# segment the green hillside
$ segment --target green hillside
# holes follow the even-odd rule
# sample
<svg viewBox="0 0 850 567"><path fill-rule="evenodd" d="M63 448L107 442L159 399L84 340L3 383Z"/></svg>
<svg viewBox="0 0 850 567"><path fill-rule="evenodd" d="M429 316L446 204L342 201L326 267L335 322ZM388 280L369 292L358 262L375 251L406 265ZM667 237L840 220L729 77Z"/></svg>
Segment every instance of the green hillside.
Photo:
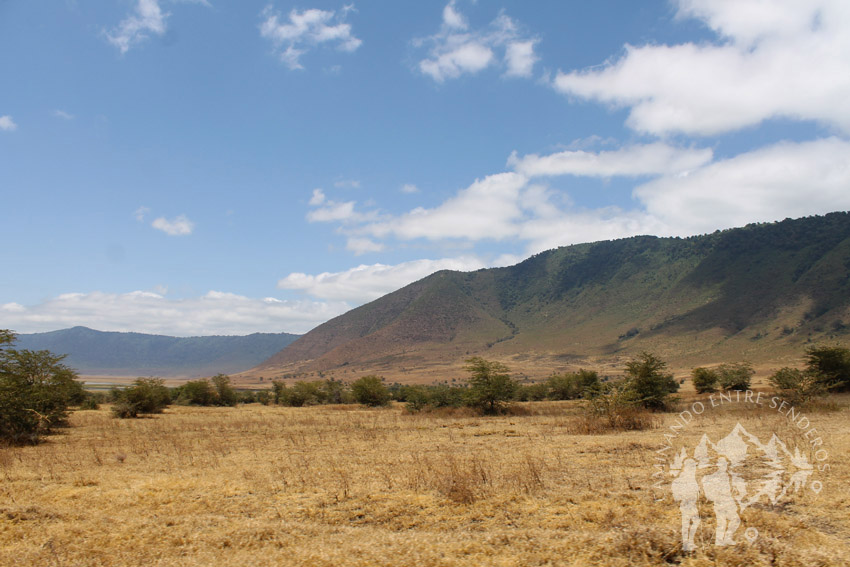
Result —
<svg viewBox="0 0 850 567"><path fill-rule="evenodd" d="M472 353L503 357L536 355L557 358L612 358L649 348L681 361L744 357L754 361L798 355L807 342L847 337L850 327L850 213L840 213L755 225L687 238L663 238L644 236L564 247L538 254L515 266L464 273L444 270L321 325L263 363L266 369L325 370L392 359L407 366L457 359Z"/></svg>
<svg viewBox="0 0 850 567"><path fill-rule="evenodd" d="M45 349L69 355L64 362L82 374L147 375L169 376L190 375L206 375L220 372L232 373L251 368L297 339L299 335L258 333L246 336L212 336L183 338L135 333L103 332L83 327L75 327L70 329L41 333L19 335L17 343L18 348L36 350Z"/></svg>

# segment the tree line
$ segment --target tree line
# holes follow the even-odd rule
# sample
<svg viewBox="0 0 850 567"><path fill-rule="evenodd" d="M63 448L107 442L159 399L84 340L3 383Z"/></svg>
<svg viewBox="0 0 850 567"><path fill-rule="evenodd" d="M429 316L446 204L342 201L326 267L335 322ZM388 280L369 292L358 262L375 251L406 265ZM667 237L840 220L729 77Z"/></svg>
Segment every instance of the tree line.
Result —
<svg viewBox="0 0 850 567"><path fill-rule="evenodd" d="M601 378L591 370L554 374L541 383L522 384L511 376L510 369L503 363L476 357L465 360L466 381L460 385L411 385L389 384L378 375L364 376L349 384L331 379L290 384L280 380L272 381L271 390L239 391L233 387L229 375L219 374L209 379L193 380L169 389L160 378L138 378L127 388L112 388L109 394L86 392L76 373L62 362L65 357L48 352L13 348L15 333L0 329L0 442L10 444L36 443L42 436L66 424L70 408L96 409L99 403L110 402L115 417L130 418L161 412L171 404L205 406L234 406L240 403L272 404L296 407L323 404L361 404L373 407L385 406L394 401L402 403L409 413L443 408L470 407L482 414L499 414L515 401L564 400L582 399L588 417L619 429L636 427L643 423L635 411L664 411L674 408L680 384L667 369L667 364L654 354L643 352L627 363L620 379ZM836 346L816 346L806 349L805 369L782 368L769 377L769 381L779 395L793 404L801 405L832 392L850 392L850 349ZM744 362L693 369L691 379L697 393L708 393L718 390L748 390L754 373L752 366Z"/></svg>

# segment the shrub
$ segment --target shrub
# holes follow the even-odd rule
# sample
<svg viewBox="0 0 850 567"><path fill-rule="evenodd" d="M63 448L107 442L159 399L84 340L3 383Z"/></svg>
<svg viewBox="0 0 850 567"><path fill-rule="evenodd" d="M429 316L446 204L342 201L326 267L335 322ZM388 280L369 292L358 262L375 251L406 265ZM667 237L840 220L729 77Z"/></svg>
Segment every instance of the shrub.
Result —
<svg viewBox="0 0 850 567"><path fill-rule="evenodd" d="M288 392L288 396L284 404L289 406L300 407L308 405L315 405L321 402L322 393L319 382L315 382L297 381Z"/></svg>
<svg viewBox="0 0 850 567"><path fill-rule="evenodd" d="M498 413L513 397L519 385L508 375L509 369L503 363L488 361L480 357L474 357L467 360L465 368L471 375L468 380L469 388L467 395L467 404L490 414Z"/></svg>
<svg viewBox="0 0 850 567"><path fill-rule="evenodd" d="M38 442L40 436L50 432L52 428L65 424L69 405L82 403L86 397L83 387L76 379L76 373L61 362L65 357L46 351L17 350L10 347L17 338L13 332L0 329L0 442L17 444Z"/></svg>
<svg viewBox="0 0 850 567"><path fill-rule="evenodd" d="M711 369L700 367L692 369L692 381L697 393L707 393L716 392L719 379L717 372Z"/></svg>
<svg viewBox="0 0 850 567"><path fill-rule="evenodd" d="M436 408L452 407L455 408L463 406L466 401L466 397L467 389L459 386L450 386L443 384L439 384L428 389L429 399L429 404Z"/></svg>
<svg viewBox="0 0 850 567"><path fill-rule="evenodd" d="M358 403L372 407L383 406L389 403L391 398L390 393L380 377L375 375L361 377L361 378L352 383L351 388L354 398Z"/></svg>
<svg viewBox="0 0 850 567"><path fill-rule="evenodd" d="M806 369L813 376L828 390L839 391L850 391L850 349L836 346L813 346L806 350Z"/></svg>
<svg viewBox="0 0 850 567"><path fill-rule="evenodd" d="M272 400L272 395L269 391L265 390L261 390L256 393L256 401L263 405L269 405Z"/></svg>
<svg viewBox="0 0 850 567"><path fill-rule="evenodd" d="M99 410L99 404L97 400L94 396L87 396L80 405L80 410Z"/></svg>
<svg viewBox="0 0 850 567"><path fill-rule="evenodd" d="M673 378L672 374L665 372L667 364L655 355L644 351L626 365L626 380L623 386L630 391L635 403L649 409L660 410L668 407L672 401L671 394L678 391L679 385Z"/></svg>
<svg viewBox="0 0 850 567"><path fill-rule="evenodd" d="M749 363L744 362L742 363L722 364L716 369L719 384L724 391L737 390L744 391L749 389L751 384L751 380L755 373L755 371Z"/></svg>
<svg viewBox="0 0 850 567"><path fill-rule="evenodd" d="M610 431L624 431L643 430L656 427L658 423L647 410L642 407L641 401L627 380L619 383L602 386L596 393L585 402L584 411L575 424L576 432L583 434L598 434Z"/></svg>
<svg viewBox="0 0 850 567"><path fill-rule="evenodd" d="M238 403L238 394L231 385L231 380L229 376L220 373L212 377L211 381L215 389L216 396L215 405L232 407Z"/></svg>
<svg viewBox="0 0 850 567"><path fill-rule="evenodd" d="M549 392L549 388L548 383L544 382L525 385L518 385L517 389L514 395L514 399L517 401L541 401L547 399Z"/></svg>
<svg viewBox="0 0 850 567"><path fill-rule="evenodd" d="M156 378L137 378L131 387L121 390L117 390L115 395L117 399L113 409L113 414L120 418L133 418L141 414L147 414L162 413L163 409L171 403L171 396L162 379Z"/></svg>
<svg viewBox="0 0 850 567"><path fill-rule="evenodd" d="M829 390L813 373L793 368L783 367L769 377L769 381L774 387L779 396L793 405L801 405L807 403L816 397L825 396Z"/></svg>
<svg viewBox="0 0 850 567"><path fill-rule="evenodd" d="M188 381L177 389L177 403L183 405L206 406L211 406L216 404L217 394L215 389L211 383L205 379Z"/></svg>
<svg viewBox="0 0 850 567"><path fill-rule="evenodd" d="M591 396L599 390L601 384L598 375L595 371L581 369L577 372L551 376L547 381L549 388L549 399L556 400L568 400Z"/></svg>
<svg viewBox="0 0 850 567"><path fill-rule="evenodd" d="M403 393L406 410L411 413L418 412L428 406L430 402L430 398L428 390L424 387L420 386L410 386L405 388Z"/></svg>

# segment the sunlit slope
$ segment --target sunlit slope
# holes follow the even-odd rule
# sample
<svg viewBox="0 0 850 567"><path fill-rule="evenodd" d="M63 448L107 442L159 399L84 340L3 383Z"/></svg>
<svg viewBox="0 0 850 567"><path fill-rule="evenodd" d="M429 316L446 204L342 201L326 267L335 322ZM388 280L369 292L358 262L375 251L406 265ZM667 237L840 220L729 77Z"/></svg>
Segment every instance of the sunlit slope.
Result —
<svg viewBox="0 0 850 567"><path fill-rule="evenodd" d="M644 236L565 247L541 253L515 266L467 273L441 271L319 326L265 362L263 369L327 370L391 359L411 367L478 354L502 357L531 353L554 357L617 357L650 348L676 360L737 356L754 360L797 355L805 343L847 336L850 324L850 213L835 213L825 216L754 225L691 238L661 238Z"/></svg>

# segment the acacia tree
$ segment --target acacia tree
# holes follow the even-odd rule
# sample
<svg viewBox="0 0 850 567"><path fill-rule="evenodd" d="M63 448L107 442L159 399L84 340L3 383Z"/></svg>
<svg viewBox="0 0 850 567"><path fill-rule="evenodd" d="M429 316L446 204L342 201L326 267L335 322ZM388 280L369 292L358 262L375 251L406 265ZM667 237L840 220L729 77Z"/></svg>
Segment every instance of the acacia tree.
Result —
<svg viewBox="0 0 850 567"><path fill-rule="evenodd" d="M486 413L494 414L499 412L513 397L518 387L518 383L510 377L508 367L500 362L489 361L479 357L474 357L467 360L464 369L471 374L468 379L469 389L467 395L467 404L480 409Z"/></svg>
<svg viewBox="0 0 850 567"><path fill-rule="evenodd" d="M655 355L644 351L626 365L627 385L634 395L637 403L649 409L664 409L670 404L670 395L678 390L679 386L674 379L672 374L666 372L667 364Z"/></svg>
<svg viewBox="0 0 850 567"><path fill-rule="evenodd" d="M46 350L36 351L11 349L17 336L10 330L0 330L0 441L17 444L38 442L41 435L49 433L51 429L66 422L69 405L82 402L85 396L82 384L76 381L77 375L72 369L61 363L65 355L56 355Z"/></svg>

